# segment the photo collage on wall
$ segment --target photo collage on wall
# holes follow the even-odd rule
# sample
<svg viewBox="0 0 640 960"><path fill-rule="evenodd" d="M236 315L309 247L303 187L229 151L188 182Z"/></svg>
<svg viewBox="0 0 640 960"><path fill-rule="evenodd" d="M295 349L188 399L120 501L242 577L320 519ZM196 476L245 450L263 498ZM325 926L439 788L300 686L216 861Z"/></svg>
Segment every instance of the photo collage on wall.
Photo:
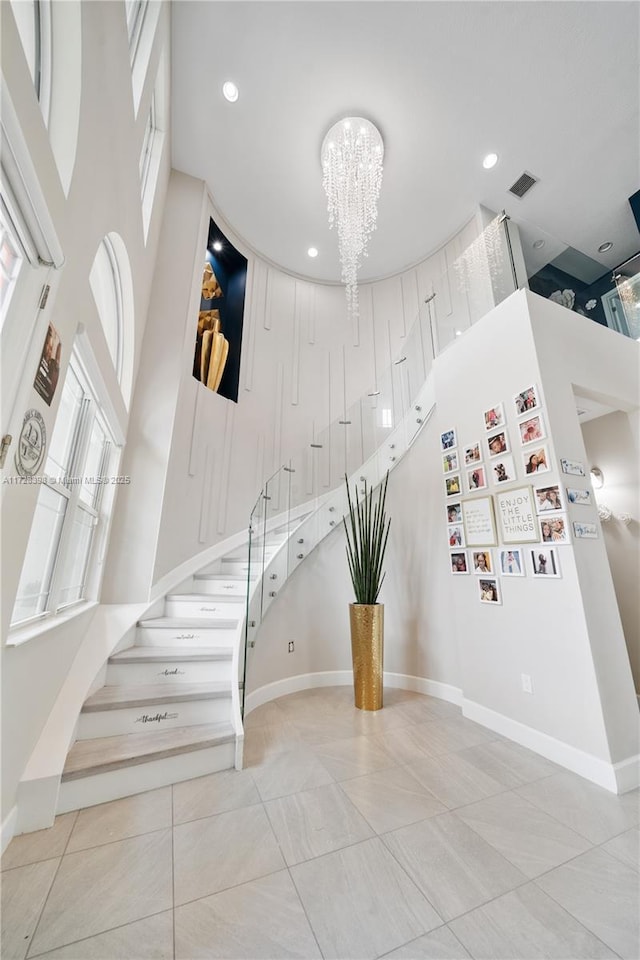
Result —
<svg viewBox="0 0 640 960"><path fill-rule="evenodd" d="M539 475L553 471L541 393L536 384L530 384L513 397L512 406L500 402L482 412L481 436L459 443L456 428L452 426L440 434L440 443L446 502L447 530L451 574L456 575L473 575L476 579L475 591L480 602L499 605L503 603L501 578L530 576L545 579L562 577L558 547L570 543L567 505L592 505L591 491L573 486L564 488L558 483ZM586 519L572 524L575 538L597 537L597 526ZM562 459L561 470L576 477L586 475L582 463Z"/></svg>

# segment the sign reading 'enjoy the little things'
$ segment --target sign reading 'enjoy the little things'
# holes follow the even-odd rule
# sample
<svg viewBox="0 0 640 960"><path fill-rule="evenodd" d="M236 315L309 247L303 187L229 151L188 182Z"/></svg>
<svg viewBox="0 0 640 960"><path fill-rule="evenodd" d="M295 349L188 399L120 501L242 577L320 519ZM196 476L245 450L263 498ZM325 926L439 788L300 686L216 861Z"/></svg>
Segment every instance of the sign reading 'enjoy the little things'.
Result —
<svg viewBox="0 0 640 960"><path fill-rule="evenodd" d="M500 520L503 543L533 542L539 539L536 523L536 516L531 487L520 488L497 492L496 498Z"/></svg>

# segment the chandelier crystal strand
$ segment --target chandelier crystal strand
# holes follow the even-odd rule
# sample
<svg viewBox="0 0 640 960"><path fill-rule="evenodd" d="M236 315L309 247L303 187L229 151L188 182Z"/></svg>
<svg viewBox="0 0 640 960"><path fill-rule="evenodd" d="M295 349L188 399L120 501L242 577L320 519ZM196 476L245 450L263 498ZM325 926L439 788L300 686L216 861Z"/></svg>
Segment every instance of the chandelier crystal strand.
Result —
<svg viewBox="0 0 640 960"><path fill-rule="evenodd" d="M342 271L342 280L346 288L348 315L357 316L359 312L357 274L363 258L367 256L367 246L377 220L377 204L382 180L384 147L380 133L370 121L362 118L347 118L340 121L329 130L322 145L321 156L323 172L323 185L328 202L329 227L337 226L339 253Z"/></svg>

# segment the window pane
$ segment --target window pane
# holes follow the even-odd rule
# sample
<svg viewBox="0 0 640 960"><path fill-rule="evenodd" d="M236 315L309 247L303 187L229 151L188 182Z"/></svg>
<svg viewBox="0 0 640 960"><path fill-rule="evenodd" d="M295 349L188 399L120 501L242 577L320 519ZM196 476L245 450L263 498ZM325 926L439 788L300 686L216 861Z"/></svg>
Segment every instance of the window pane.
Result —
<svg viewBox="0 0 640 960"><path fill-rule="evenodd" d="M60 479L69 476L72 463L76 435L78 430L79 420L85 393L71 365L67 370L62 396L51 440L45 471L48 476Z"/></svg>
<svg viewBox="0 0 640 960"><path fill-rule="evenodd" d="M122 319L121 315L120 282L116 258L108 239L101 242L96 254L90 273L90 284L107 343L118 377L120 377L121 327Z"/></svg>
<svg viewBox="0 0 640 960"><path fill-rule="evenodd" d="M95 507L100 489L100 484L91 481L91 477L96 481L101 473L106 448L108 444L108 439L104 429L98 420L94 418L84 467L82 471L83 481L79 497L90 507Z"/></svg>
<svg viewBox="0 0 640 960"><path fill-rule="evenodd" d="M54 564L56 557L61 529L66 507L66 499L58 493L44 485L39 494L12 617L12 624L39 614L46 610Z"/></svg>
<svg viewBox="0 0 640 960"><path fill-rule="evenodd" d="M84 594L85 579L94 526L94 516L78 505L73 520L70 538L66 555L66 559L62 572L60 587L59 605L63 606L82 598Z"/></svg>
<svg viewBox="0 0 640 960"><path fill-rule="evenodd" d="M11 5L27 62L32 79L35 85L39 68L38 59L38 48L39 44L38 29L38 13L36 0L11 0Z"/></svg>
<svg viewBox="0 0 640 960"><path fill-rule="evenodd" d="M17 245L2 218L0 218L0 316L5 317L8 304L23 260Z"/></svg>

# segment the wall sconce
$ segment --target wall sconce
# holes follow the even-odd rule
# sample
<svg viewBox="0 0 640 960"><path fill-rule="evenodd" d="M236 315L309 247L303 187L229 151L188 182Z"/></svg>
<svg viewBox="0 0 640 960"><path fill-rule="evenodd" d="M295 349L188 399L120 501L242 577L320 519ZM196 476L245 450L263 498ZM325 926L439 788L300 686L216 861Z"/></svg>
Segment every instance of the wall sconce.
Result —
<svg viewBox="0 0 640 960"><path fill-rule="evenodd" d="M597 466L593 466L590 470L590 477L592 485L594 489L599 489L603 488L604 484L604 476L601 470Z"/></svg>

